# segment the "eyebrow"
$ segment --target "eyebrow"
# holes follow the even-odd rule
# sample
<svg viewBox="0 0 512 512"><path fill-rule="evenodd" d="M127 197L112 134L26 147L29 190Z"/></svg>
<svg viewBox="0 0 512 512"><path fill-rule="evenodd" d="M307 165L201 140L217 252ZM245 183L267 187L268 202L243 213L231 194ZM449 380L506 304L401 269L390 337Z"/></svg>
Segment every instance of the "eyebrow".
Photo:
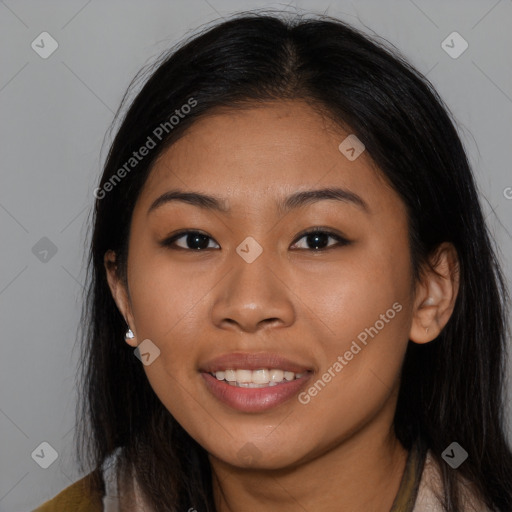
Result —
<svg viewBox="0 0 512 512"><path fill-rule="evenodd" d="M277 206L279 214L285 214L291 210L324 200L334 200L354 205L367 213L370 212L369 206L360 196L353 192L345 189L334 187L327 188L299 191L283 199L278 200ZM229 207L225 206L225 200L220 197L193 191L184 191L176 189L166 192L153 201L147 212L148 214L162 206L171 202L177 201L186 203L204 209L217 211L223 213L228 213L231 211Z"/></svg>

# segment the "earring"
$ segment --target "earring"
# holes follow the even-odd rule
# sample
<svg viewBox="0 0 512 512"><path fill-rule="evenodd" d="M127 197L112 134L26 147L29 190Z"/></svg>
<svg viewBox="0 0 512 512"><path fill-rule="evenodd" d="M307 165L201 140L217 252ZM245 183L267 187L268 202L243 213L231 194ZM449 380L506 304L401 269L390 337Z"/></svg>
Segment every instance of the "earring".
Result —
<svg viewBox="0 0 512 512"><path fill-rule="evenodd" d="M125 341L126 341L130 340L135 338L133 331L129 328L128 328L125 335Z"/></svg>

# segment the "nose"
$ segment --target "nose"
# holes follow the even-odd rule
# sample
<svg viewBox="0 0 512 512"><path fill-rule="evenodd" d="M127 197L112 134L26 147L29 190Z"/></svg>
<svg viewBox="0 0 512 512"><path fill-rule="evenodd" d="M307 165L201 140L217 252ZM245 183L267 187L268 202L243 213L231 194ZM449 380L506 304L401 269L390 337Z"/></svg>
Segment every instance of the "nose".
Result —
<svg viewBox="0 0 512 512"><path fill-rule="evenodd" d="M215 327L252 333L271 327L283 327L292 325L295 320L296 313L292 299L294 295L286 283L286 272L280 272L264 252L254 261L249 264L236 254L232 269L215 289L216 294L211 312Z"/></svg>

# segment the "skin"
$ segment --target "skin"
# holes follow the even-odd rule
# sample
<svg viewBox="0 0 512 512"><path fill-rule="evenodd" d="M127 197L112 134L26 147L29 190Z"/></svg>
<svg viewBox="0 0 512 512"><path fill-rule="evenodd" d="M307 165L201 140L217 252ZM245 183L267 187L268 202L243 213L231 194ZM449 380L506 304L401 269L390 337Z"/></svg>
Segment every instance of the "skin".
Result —
<svg viewBox="0 0 512 512"><path fill-rule="evenodd" d="M405 205L384 179L365 152L351 162L337 148L348 134L302 101L279 101L239 111L220 111L196 122L181 139L159 156L136 204L131 225L126 289L116 272L114 252L106 252L105 263L111 292L136 338L127 341L133 348L148 337L161 351L159 358L144 368L152 388L170 413L210 454L217 511L314 511L323 512L389 511L399 487L408 453L394 436L392 424L400 381L400 370L408 342L425 343L434 340L451 316L458 288L457 259L453 246L444 243L439 249L435 272L427 269L420 283L412 280ZM278 407L259 413L244 413L229 408L208 392L197 368L211 358L234 351L275 352L313 368L312 384L346 352L361 331L373 325L396 301L403 307L306 406L294 397ZM322 200L282 214L276 209L276 201L296 191L336 186L350 190L365 199L369 212L349 202ZM232 213L210 211L182 202L168 203L148 214L151 203L164 192L176 188L221 196ZM160 246L158 242L184 228L205 232L209 249L195 250L186 245L186 236L176 241L183 250ZM315 252L315 241L297 235L316 226L328 227L352 242L341 246L334 238L325 239L329 249ZM248 264L235 250L248 235L254 238L264 250L256 260ZM240 455L251 446L252 462Z"/></svg>

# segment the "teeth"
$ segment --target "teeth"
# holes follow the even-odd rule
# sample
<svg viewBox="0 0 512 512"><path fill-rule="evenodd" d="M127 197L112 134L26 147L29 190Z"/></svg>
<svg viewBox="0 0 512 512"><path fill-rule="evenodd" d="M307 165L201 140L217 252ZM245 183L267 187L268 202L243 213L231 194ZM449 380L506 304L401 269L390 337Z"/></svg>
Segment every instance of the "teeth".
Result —
<svg viewBox="0 0 512 512"><path fill-rule="evenodd" d="M227 369L223 371L217 371L211 374L221 381L224 380L233 386L249 388L256 388L274 386L285 381L291 381L302 377L306 373L296 373L289 371L285 371L281 369L264 369L250 370L244 369Z"/></svg>
<svg viewBox="0 0 512 512"><path fill-rule="evenodd" d="M252 371L252 381L256 384L267 384L270 380L269 374L269 370L265 369L262 369L258 370Z"/></svg>
<svg viewBox="0 0 512 512"><path fill-rule="evenodd" d="M218 375L224 373L225 377L222 378L229 382L235 382L236 380L236 374L235 370L233 370L229 369L224 372L220 371L221 372L216 372L216 377L219 378ZM218 379L221 380L223 379Z"/></svg>
<svg viewBox="0 0 512 512"><path fill-rule="evenodd" d="M284 373L283 370L276 369L272 369L271 371L270 369L270 380L275 383L280 382L282 382L284 377Z"/></svg>
<svg viewBox="0 0 512 512"><path fill-rule="evenodd" d="M236 372L236 381L239 383L248 383L252 381L252 372L251 370L237 369Z"/></svg>

